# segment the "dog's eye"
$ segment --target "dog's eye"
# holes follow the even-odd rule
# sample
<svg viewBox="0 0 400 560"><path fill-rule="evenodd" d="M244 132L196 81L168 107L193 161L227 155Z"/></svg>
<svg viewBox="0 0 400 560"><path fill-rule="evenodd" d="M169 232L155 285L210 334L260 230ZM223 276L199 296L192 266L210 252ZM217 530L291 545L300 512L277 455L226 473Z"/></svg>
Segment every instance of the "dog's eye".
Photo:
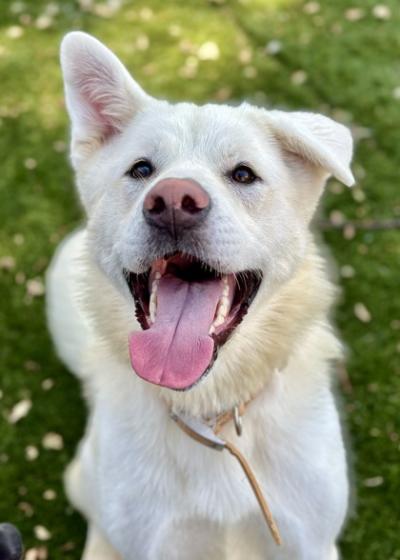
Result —
<svg viewBox="0 0 400 560"><path fill-rule="evenodd" d="M145 159L141 159L134 164L129 170L127 174L131 177L135 179L144 179L150 177L154 171L154 167L150 161Z"/></svg>
<svg viewBox="0 0 400 560"><path fill-rule="evenodd" d="M231 175L232 180L238 183L245 184L250 184L255 182L258 178L251 168L246 165L241 164L234 168L230 175Z"/></svg>

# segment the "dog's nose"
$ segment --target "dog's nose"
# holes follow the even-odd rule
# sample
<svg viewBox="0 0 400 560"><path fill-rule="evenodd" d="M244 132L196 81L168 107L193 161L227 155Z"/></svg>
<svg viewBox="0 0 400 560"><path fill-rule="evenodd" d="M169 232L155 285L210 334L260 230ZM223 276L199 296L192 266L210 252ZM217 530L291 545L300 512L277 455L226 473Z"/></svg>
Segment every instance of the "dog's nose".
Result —
<svg viewBox="0 0 400 560"><path fill-rule="evenodd" d="M166 229L175 239L182 230L194 227L203 221L210 209L210 198L206 191L195 181L191 179L166 178L160 181L151 189L145 198L143 205L143 212L147 223L158 228Z"/></svg>

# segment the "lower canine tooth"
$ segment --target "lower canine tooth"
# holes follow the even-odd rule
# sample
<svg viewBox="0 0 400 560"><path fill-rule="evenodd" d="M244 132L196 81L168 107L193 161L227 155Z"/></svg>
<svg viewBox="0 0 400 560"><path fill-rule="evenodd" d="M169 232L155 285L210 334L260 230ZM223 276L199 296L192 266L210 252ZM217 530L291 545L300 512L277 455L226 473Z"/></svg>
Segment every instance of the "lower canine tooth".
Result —
<svg viewBox="0 0 400 560"><path fill-rule="evenodd" d="M222 291L222 295L219 301L217 312L216 316L209 331L209 334L213 334L216 328L223 324L225 322L229 309L229 287L228 280L227 276L224 276L223 279L224 286Z"/></svg>
<svg viewBox="0 0 400 560"><path fill-rule="evenodd" d="M226 316L228 311L228 302L223 300L219 308L218 314L218 318L221 315L224 320Z"/></svg>
<svg viewBox="0 0 400 560"><path fill-rule="evenodd" d="M213 323L213 327L217 327L223 324L225 320L225 317L221 314L219 314L216 318Z"/></svg>
<svg viewBox="0 0 400 560"><path fill-rule="evenodd" d="M149 305L149 309L150 319L152 323L155 321L157 303L157 299L156 290L153 290L150 297Z"/></svg>

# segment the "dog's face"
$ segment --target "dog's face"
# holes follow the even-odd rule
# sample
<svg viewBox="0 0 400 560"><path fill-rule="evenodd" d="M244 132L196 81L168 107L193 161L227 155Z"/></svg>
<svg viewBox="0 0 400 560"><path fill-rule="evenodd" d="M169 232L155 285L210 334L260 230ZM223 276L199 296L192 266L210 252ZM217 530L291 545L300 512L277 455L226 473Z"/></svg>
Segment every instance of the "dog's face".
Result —
<svg viewBox="0 0 400 560"><path fill-rule="evenodd" d="M346 128L323 116L307 113L268 111L245 104L238 107L207 105L200 107L185 103L173 105L150 97L137 85L114 55L95 39L82 33L71 33L63 41L62 52L67 104L72 121L72 161L77 173L79 192L88 216L91 250L101 268L135 312L140 327L130 335L129 346L132 366L138 375L155 384L174 389L187 389L196 384L211 367L228 337L234 337L238 324L245 328L250 310L291 277L307 250L308 226L327 177L331 174L350 186L354 181L349 167L352 148L351 137Z"/></svg>

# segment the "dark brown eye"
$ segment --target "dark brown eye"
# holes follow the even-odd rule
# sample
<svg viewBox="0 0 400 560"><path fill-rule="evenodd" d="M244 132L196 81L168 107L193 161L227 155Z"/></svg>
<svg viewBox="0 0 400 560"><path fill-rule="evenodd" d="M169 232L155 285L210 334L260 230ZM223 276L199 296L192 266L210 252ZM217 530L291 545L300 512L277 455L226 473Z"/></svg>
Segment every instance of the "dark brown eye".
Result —
<svg viewBox="0 0 400 560"><path fill-rule="evenodd" d="M132 166L128 172L129 176L135 179L144 179L150 177L154 171L154 168L150 161L145 159L143 159L138 161Z"/></svg>
<svg viewBox="0 0 400 560"><path fill-rule="evenodd" d="M257 179L257 177L250 167L243 165L238 165L231 173L231 177L235 182L243 184L249 184L254 183Z"/></svg>

